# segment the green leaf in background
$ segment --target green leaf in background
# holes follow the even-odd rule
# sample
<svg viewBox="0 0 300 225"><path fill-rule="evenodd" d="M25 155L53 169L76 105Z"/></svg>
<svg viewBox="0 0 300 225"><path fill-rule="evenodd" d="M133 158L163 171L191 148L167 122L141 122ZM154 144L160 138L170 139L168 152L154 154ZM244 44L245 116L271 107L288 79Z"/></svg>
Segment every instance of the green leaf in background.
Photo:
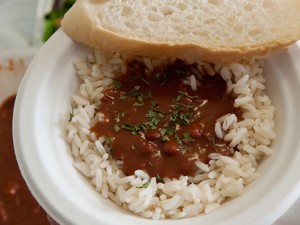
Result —
<svg viewBox="0 0 300 225"><path fill-rule="evenodd" d="M53 9L46 15L45 14L44 25L44 29L43 40L44 42L48 40L55 32L58 28L59 30L61 20L66 12L70 9L75 2L77 0L67 0L61 1L63 0L58 1L56 0L53 5Z"/></svg>

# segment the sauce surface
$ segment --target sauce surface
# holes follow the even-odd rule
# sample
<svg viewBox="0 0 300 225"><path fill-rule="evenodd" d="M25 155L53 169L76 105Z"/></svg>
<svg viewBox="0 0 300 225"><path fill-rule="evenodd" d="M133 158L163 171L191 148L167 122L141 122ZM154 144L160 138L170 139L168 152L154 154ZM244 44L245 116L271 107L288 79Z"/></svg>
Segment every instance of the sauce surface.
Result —
<svg viewBox="0 0 300 225"><path fill-rule="evenodd" d="M215 135L215 127L216 119L226 114L231 113L239 114L239 110L233 107L233 99L226 94L226 83L219 75L213 76L202 76L197 90L192 90L191 86L182 82L192 75L199 72L196 65L186 65L180 61L154 69L151 73L146 73L146 68L143 63L136 61L129 61L127 67L127 74L118 79L114 80L114 87L106 91L99 111L105 115L103 121L99 121L91 130L96 133L98 137L105 136L107 141L111 146L111 153L114 158L123 161L122 171L127 175L134 174L134 171L140 169L145 171L151 176L159 179L164 177L177 178L183 175L193 176L197 169L194 162L199 161L206 163L210 160L208 154L215 153L230 156L232 152L225 141L218 139Z"/></svg>
<svg viewBox="0 0 300 225"><path fill-rule="evenodd" d="M24 225L28 224L33 225L44 225L49 224L45 213L32 196L26 185L26 184L22 177L15 157L12 138L12 118L15 96L12 96L5 101L0 107L0 141L1 145L0 152L0 225Z"/></svg>

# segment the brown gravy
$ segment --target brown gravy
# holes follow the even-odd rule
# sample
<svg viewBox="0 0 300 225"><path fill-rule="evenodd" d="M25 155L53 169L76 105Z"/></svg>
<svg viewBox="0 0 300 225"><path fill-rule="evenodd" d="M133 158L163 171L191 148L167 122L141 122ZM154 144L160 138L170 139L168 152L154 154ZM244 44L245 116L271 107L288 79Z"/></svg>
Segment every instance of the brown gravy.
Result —
<svg viewBox="0 0 300 225"><path fill-rule="evenodd" d="M230 156L232 152L225 141L218 139L215 135L215 127L216 119L228 113L239 114L239 110L234 108L231 96L226 95L226 82L218 75L211 77L207 75L202 77L201 84L195 92L189 85L183 84L183 80L195 73L200 73L195 65L186 65L180 61L161 67L155 68L151 74L145 72L146 68L143 63L131 60L128 64L127 74L123 77L114 81L114 87L106 91L100 110L105 116L104 121L100 121L91 129L99 137L104 135L112 148L111 153L114 158L123 161L122 171L129 176L139 169L146 171L151 177L164 178L162 177L177 178L183 175L193 176L196 171L195 161L208 162L210 152Z"/></svg>
<svg viewBox="0 0 300 225"><path fill-rule="evenodd" d="M0 225L24 225L28 224L33 225L42 225L49 224L45 213L32 196L25 183L20 173L14 152L12 137L12 116L15 96L12 96L5 101L0 107L0 141L1 145L0 150Z"/></svg>

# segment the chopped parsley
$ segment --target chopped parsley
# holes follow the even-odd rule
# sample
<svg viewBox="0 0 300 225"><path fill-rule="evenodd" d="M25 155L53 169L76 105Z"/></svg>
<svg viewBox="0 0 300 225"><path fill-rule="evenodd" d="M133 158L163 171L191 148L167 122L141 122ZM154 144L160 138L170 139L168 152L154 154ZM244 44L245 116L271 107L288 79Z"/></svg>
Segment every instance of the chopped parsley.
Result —
<svg viewBox="0 0 300 225"><path fill-rule="evenodd" d="M114 125L114 130L117 132L119 132L121 128L119 128L121 127L117 124Z"/></svg>
<svg viewBox="0 0 300 225"><path fill-rule="evenodd" d="M128 95L127 97L125 92L121 92L120 95L119 99L120 98L123 102L124 101L128 99Z"/></svg>
<svg viewBox="0 0 300 225"><path fill-rule="evenodd" d="M71 108L70 117L68 121L69 122L71 122L74 116L74 107L72 104Z"/></svg>
<svg viewBox="0 0 300 225"><path fill-rule="evenodd" d="M191 99L200 98L197 96L191 96L186 92L178 91L179 95L185 96Z"/></svg>
<svg viewBox="0 0 300 225"><path fill-rule="evenodd" d="M122 85L123 84L119 81L115 80L113 80L113 84L116 89L120 89Z"/></svg>
<svg viewBox="0 0 300 225"><path fill-rule="evenodd" d="M178 134L177 133L174 137L176 142L180 145L184 144L183 143Z"/></svg>
<svg viewBox="0 0 300 225"><path fill-rule="evenodd" d="M130 93L132 97L136 97L141 96L140 90L140 86L135 86L130 92Z"/></svg>
<svg viewBox="0 0 300 225"><path fill-rule="evenodd" d="M147 99L152 98L152 92L150 91L148 91L146 97L149 98Z"/></svg>
<svg viewBox="0 0 300 225"><path fill-rule="evenodd" d="M181 140L184 142L194 142L195 141L191 136L189 132L185 132L183 135L184 138Z"/></svg>
<svg viewBox="0 0 300 225"><path fill-rule="evenodd" d="M158 173L156 176L157 181L162 182L164 182L164 180Z"/></svg>
<svg viewBox="0 0 300 225"><path fill-rule="evenodd" d="M118 124L120 122L121 118L124 118L126 114L125 112L121 112L123 113L118 113L116 116L115 120Z"/></svg>
<svg viewBox="0 0 300 225"><path fill-rule="evenodd" d="M139 188L146 188L150 185L151 181L151 179L148 179L147 182L146 181L143 185L138 187Z"/></svg>
<svg viewBox="0 0 300 225"><path fill-rule="evenodd" d="M134 125L124 124L120 126L122 127L121 128L129 131L134 135L135 135L141 132L141 130L139 126L138 125Z"/></svg>
<svg viewBox="0 0 300 225"><path fill-rule="evenodd" d="M105 138L106 142L108 142L108 144L111 144L113 142L113 138L112 138L108 136L103 137Z"/></svg>

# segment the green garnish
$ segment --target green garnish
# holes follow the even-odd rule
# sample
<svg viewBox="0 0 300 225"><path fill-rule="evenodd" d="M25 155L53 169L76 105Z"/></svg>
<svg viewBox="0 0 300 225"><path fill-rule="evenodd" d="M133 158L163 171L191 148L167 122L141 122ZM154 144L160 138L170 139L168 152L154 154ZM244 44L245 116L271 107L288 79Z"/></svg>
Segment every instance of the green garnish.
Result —
<svg viewBox="0 0 300 225"><path fill-rule="evenodd" d="M187 97L192 99L197 98L199 97L197 96L191 96L186 92L178 91L179 94Z"/></svg>
<svg viewBox="0 0 300 225"><path fill-rule="evenodd" d="M121 118L124 118L126 114L125 112L121 112L123 113L118 113L116 116L115 120L118 124L120 122Z"/></svg>
<svg viewBox="0 0 300 225"><path fill-rule="evenodd" d="M141 128L140 130L139 126L135 125L134 125L125 124L121 125L121 128L129 131L134 135L139 134L137 133L141 132Z"/></svg>
<svg viewBox="0 0 300 225"><path fill-rule="evenodd" d="M146 183L145 183L141 186L137 187L140 188L147 188L151 182L151 179L148 179Z"/></svg>
<svg viewBox="0 0 300 225"><path fill-rule="evenodd" d="M158 107L158 103L156 101L152 101L151 103L151 107L152 109Z"/></svg>
<svg viewBox="0 0 300 225"><path fill-rule="evenodd" d="M149 163L148 161L148 165L152 167L155 165L150 161Z"/></svg>
<svg viewBox="0 0 300 225"><path fill-rule="evenodd" d="M113 84L116 89L120 89L122 85L123 84L119 81L115 80L113 80Z"/></svg>
<svg viewBox="0 0 300 225"><path fill-rule="evenodd" d="M159 181L164 182L164 180L158 173L156 177L157 181Z"/></svg>
<svg viewBox="0 0 300 225"><path fill-rule="evenodd" d="M180 93L176 98L175 101L178 102L182 99L184 95Z"/></svg>
<svg viewBox="0 0 300 225"><path fill-rule="evenodd" d="M71 105L71 109L69 121L67 122L71 122L74 116L74 107L75 106Z"/></svg>
<svg viewBox="0 0 300 225"><path fill-rule="evenodd" d="M178 119L175 121L179 124L184 125L189 125L191 121L190 121L192 117L192 114L190 113L184 113L180 114Z"/></svg>
<svg viewBox="0 0 300 225"><path fill-rule="evenodd" d="M194 105L190 104L188 105L177 102L173 105L171 106L178 109L186 108L189 109L193 109L196 107Z"/></svg>
<svg viewBox="0 0 300 225"><path fill-rule="evenodd" d="M140 90L140 86L135 86L130 92L130 93L132 97L136 97L141 96Z"/></svg>
<svg viewBox="0 0 300 225"><path fill-rule="evenodd" d="M176 142L180 145L182 145L183 144L181 139L180 138L178 134L177 133L174 137Z"/></svg>
<svg viewBox="0 0 300 225"><path fill-rule="evenodd" d="M109 144L111 144L113 141L114 140L110 137L106 136L104 137L105 139L108 143Z"/></svg>
<svg viewBox="0 0 300 225"><path fill-rule="evenodd" d="M146 97L149 98L147 99L152 98L152 94L151 91L148 91Z"/></svg>
<svg viewBox="0 0 300 225"><path fill-rule="evenodd" d="M128 98L128 95L127 97L125 92L121 92L120 94L120 98L123 102L124 101Z"/></svg>
<svg viewBox="0 0 300 225"><path fill-rule="evenodd" d="M117 124L114 125L114 130L117 132L119 132L121 128L119 128L121 127Z"/></svg>
<svg viewBox="0 0 300 225"><path fill-rule="evenodd" d="M195 140L191 137L190 133L186 132L183 134L183 138L184 137L182 141L187 142L194 142Z"/></svg>

